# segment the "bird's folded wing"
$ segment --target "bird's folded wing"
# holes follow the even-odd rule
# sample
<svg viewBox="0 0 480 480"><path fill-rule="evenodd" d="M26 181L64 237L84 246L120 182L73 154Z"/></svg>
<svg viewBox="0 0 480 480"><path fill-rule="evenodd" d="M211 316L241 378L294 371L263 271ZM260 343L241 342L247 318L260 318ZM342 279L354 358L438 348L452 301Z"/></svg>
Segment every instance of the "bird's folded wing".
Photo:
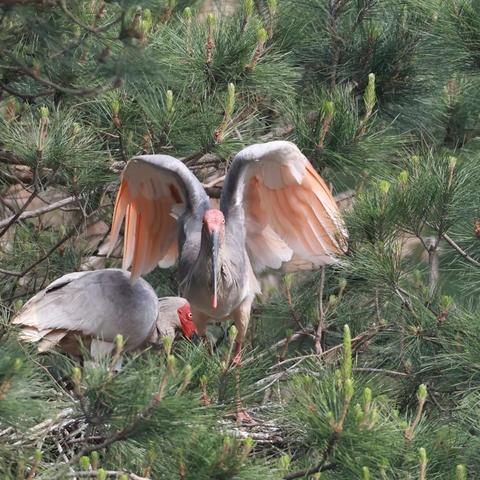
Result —
<svg viewBox="0 0 480 480"><path fill-rule="evenodd" d="M23 340L34 342L40 341L45 343L47 349L59 341L66 335L68 331L88 330L88 326L83 324L91 319L89 313L93 314L95 308L85 295L82 279L92 272L78 272L66 275L54 281L45 289L39 292L27 302L19 313L13 318L12 323L22 327L20 335Z"/></svg>
<svg viewBox="0 0 480 480"><path fill-rule="evenodd" d="M335 262L338 255L344 252L347 234L334 199L328 187L307 159L294 144L284 141L274 141L263 144L252 145L242 150L235 158L226 179L221 203L223 211L228 213L231 206L243 204L247 234L247 246L254 269L258 272L268 267L276 269L293 258L302 259L315 266L319 266Z"/></svg>
<svg viewBox="0 0 480 480"><path fill-rule="evenodd" d="M194 210L201 203L208 203L208 198L201 184L187 167L175 158L164 155L144 155L130 159L123 174L115 205L110 240L110 248L113 249L125 217L124 249L123 254L123 268L127 269L131 266L132 280L153 270L157 264L165 268L174 264L178 256L177 239L177 218L187 209Z"/></svg>
<svg viewBox="0 0 480 480"><path fill-rule="evenodd" d="M12 323L20 326L22 339L33 342L44 340L56 343L71 331L87 336L94 336L111 342L119 332L128 341L137 344L144 340L153 327L158 311L158 301L154 289L143 279L131 286L129 273L118 269L104 269L106 270L78 272L66 275L56 280L29 300L13 319Z"/></svg>

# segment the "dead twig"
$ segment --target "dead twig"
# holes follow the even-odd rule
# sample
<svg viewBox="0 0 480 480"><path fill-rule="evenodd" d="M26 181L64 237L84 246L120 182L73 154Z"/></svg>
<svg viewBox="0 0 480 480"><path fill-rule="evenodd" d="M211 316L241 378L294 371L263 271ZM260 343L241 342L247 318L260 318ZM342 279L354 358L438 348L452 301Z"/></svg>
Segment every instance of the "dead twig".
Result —
<svg viewBox="0 0 480 480"><path fill-rule="evenodd" d="M227 175L223 175L223 176L217 178L213 180L207 184L203 184L203 187L206 189L211 188L224 181L226 176Z"/></svg>

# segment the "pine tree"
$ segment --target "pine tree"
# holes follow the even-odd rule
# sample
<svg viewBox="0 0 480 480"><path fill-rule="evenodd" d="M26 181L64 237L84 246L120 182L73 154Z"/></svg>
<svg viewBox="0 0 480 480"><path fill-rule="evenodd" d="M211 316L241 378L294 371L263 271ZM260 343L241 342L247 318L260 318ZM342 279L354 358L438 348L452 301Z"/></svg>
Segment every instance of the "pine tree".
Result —
<svg viewBox="0 0 480 480"><path fill-rule="evenodd" d="M7 479L99 478L204 479L474 479L480 471L480 374L480 326L477 282L480 278L480 155L480 8L475 0L243 0L233 10L222 2L211 11L200 0L78 1L0 0L0 314L0 474ZM274 276L255 305L243 367L230 367L234 332L224 336L221 326L210 327L218 341L216 351L182 341L158 351L125 353L120 342L114 355L95 366L57 351L42 355L20 341L10 319L26 300L61 274L85 268L119 266L120 250L106 260L101 247L107 235L120 171L131 156L142 153L168 153L182 159L206 186L211 197L219 197L221 179L234 154L248 144L282 138L296 143L330 184L342 208L349 233L348 252L338 265L310 272ZM147 277L160 296L176 292L175 271L156 270ZM238 426L233 419L238 393L258 424L252 427ZM121 372L113 368L119 355L124 359Z"/></svg>

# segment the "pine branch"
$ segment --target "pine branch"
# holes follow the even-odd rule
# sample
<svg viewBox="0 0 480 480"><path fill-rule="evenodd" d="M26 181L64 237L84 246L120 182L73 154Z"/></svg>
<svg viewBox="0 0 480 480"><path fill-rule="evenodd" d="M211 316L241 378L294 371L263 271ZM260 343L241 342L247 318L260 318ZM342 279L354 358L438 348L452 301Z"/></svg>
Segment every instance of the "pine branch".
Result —
<svg viewBox="0 0 480 480"><path fill-rule="evenodd" d="M147 406L145 406L143 410L136 415L130 424L114 432L100 444L94 444L85 446L74 456L68 461L68 465L72 465L78 462L82 456L84 456L94 451L102 450L116 442L124 440L144 421L149 419L163 399L166 386L171 372L168 368L161 380L158 390L152 397ZM60 472L54 479L59 479L64 473ZM87 442L91 439L88 438L83 440Z"/></svg>
<svg viewBox="0 0 480 480"><path fill-rule="evenodd" d="M285 282L285 293L290 314L292 318L300 330L305 332L307 331L305 327L300 320L300 319L294 307L291 292L291 287L290 282L286 281Z"/></svg>
<svg viewBox="0 0 480 480"><path fill-rule="evenodd" d="M79 231L79 227L84 223L84 219L81 219L73 228L52 247L47 251L47 253L35 262L20 273L19 277L23 277L31 271L37 266L42 263L47 259L59 248L75 234Z"/></svg>
<svg viewBox="0 0 480 480"><path fill-rule="evenodd" d="M329 22L330 20L329 30L334 54L333 63L331 67L330 81L330 85L332 89L337 85L337 72L341 57L343 40L338 32L338 20L339 14L345 3L345 0L329 0L328 6Z"/></svg>
<svg viewBox="0 0 480 480"><path fill-rule="evenodd" d="M33 269L46 260L59 248L67 241L76 233L79 233L79 227L83 224L85 224L86 219L90 217L93 213L87 217L82 219L73 226L74 227L52 247L48 250L46 254L32 264L21 272L16 272L5 270L1 273L8 275L15 276L21 278L23 277L33 270Z"/></svg>
<svg viewBox="0 0 480 480"><path fill-rule="evenodd" d="M298 478L307 477L316 473L332 470L338 466L334 463L328 462L323 462L314 467L308 469L297 471L298 472L293 472L283 477L283 480L292 480Z"/></svg>
<svg viewBox="0 0 480 480"><path fill-rule="evenodd" d="M46 96L50 95L54 93L53 89L44 90L40 92L33 94L29 94L20 92L10 87L6 84L0 81L0 89L1 89L14 96L20 98L25 101L30 101L42 96Z"/></svg>
<svg viewBox="0 0 480 480"><path fill-rule="evenodd" d="M23 5L33 4L48 5L55 5L57 1L53 0L0 0L0 5L10 6Z"/></svg>
<svg viewBox="0 0 480 480"><path fill-rule="evenodd" d="M80 88L66 87L58 84L46 78L40 76L39 72L24 64L4 49L0 49L0 53L11 60L22 72L36 81L59 92L76 96L96 96L118 87L120 83L120 78L115 78L110 85L105 85L100 87L88 88Z"/></svg>
<svg viewBox="0 0 480 480"><path fill-rule="evenodd" d="M112 21L105 25L100 27L91 26L84 23L79 19L69 10L68 11L67 5L65 0L61 0L60 3L61 8L64 13L77 25L93 34L97 35L107 30L113 26L121 21L123 17L123 13L116 18Z"/></svg>
<svg viewBox="0 0 480 480"><path fill-rule="evenodd" d="M339 436L338 432L333 432L324 451L322 455L322 460L315 466L311 468L290 473L283 477L283 480L292 480L298 478L307 477L313 474L329 470L333 470L337 465L327 460L331 457L337 442Z"/></svg>

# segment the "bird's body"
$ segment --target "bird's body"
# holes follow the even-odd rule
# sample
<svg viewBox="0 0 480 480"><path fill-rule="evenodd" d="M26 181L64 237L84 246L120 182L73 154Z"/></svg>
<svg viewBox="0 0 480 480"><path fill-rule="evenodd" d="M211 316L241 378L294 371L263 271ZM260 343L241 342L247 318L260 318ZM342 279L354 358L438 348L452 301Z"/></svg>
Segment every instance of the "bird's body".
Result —
<svg viewBox="0 0 480 480"><path fill-rule="evenodd" d="M95 358L113 351L115 337L119 334L125 338L125 350L133 350L149 343L159 342L162 336L174 336L176 328L188 333L188 322L192 323L189 317L190 313L188 302L181 297L167 297L158 299L152 287L143 278L133 284L130 280L130 273L120 269L104 269L106 270L78 272L65 275L31 298L14 318L12 323L21 326L21 339L32 342L38 342L39 351L45 351L58 344L69 353L79 354L79 339Z"/></svg>
<svg viewBox="0 0 480 480"><path fill-rule="evenodd" d="M238 330L237 351L239 355L249 318L252 301L260 289L256 274L268 268L278 269L285 263L299 258L307 260L317 266L335 262L337 255L342 253L346 236L333 196L325 183L294 144L282 141L248 146L235 157L225 179L219 209L212 209L207 194L198 180L178 159L163 155L146 155L133 158L127 165L117 197L112 225L111 245L116 242L124 216L126 220L124 243L124 268L132 267L132 279L148 272L158 264L162 267L169 267L179 258L179 291L191 304L194 321L202 335L210 319L221 320L232 317Z"/></svg>
<svg viewBox="0 0 480 480"><path fill-rule="evenodd" d="M216 320L222 320L228 317L234 309L246 299L254 297L259 291L258 283L252 270L248 256L245 251L244 245L241 241L242 235L235 235L233 229L226 229L225 236L225 245L220 246L217 259L218 268L217 279L217 307L213 308L211 299L212 295L213 274L212 261L208 251L208 240L202 241L197 261L192 264L184 277L180 277L179 282L180 290L184 296L190 298L196 312Z"/></svg>

